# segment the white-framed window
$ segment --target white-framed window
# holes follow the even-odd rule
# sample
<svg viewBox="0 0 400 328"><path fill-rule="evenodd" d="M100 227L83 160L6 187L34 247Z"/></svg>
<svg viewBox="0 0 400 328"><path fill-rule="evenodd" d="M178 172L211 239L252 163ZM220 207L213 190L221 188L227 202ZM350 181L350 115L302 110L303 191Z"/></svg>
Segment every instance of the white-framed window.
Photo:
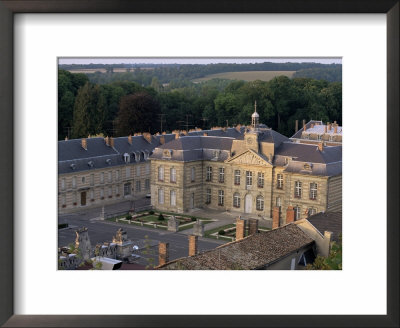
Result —
<svg viewBox="0 0 400 328"><path fill-rule="evenodd" d="M313 207L309 207L307 212L308 216L311 216L316 214L317 213L317 209Z"/></svg>
<svg viewBox="0 0 400 328"><path fill-rule="evenodd" d="M222 167L223 168L219 168L219 182L222 183L224 182L224 168Z"/></svg>
<svg viewBox="0 0 400 328"><path fill-rule="evenodd" d="M136 182L136 192L141 192L141 182L142 181L138 180Z"/></svg>
<svg viewBox="0 0 400 328"><path fill-rule="evenodd" d="M280 197L276 197L276 205L277 207L281 207L281 198Z"/></svg>
<svg viewBox="0 0 400 328"><path fill-rule="evenodd" d="M170 193L170 205L172 206L176 206L176 192L175 190L171 190Z"/></svg>
<svg viewBox="0 0 400 328"><path fill-rule="evenodd" d="M311 200L316 200L317 198L317 184L315 183L310 183L310 194L309 196Z"/></svg>
<svg viewBox="0 0 400 328"><path fill-rule="evenodd" d="M206 189L206 204L210 204L211 202L212 192L211 194L211 189L207 188L209 189Z"/></svg>
<svg viewBox="0 0 400 328"><path fill-rule="evenodd" d="M130 155L128 153L124 153L123 158L124 156L124 161L125 163L129 163L130 161Z"/></svg>
<svg viewBox="0 0 400 328"><path fill-rule="evenodd" d="M235 170L234 173L234 184L236 185L240 185L240 179L241 175L240 170Z"/></svg>
<svg viewBox="0 0 400 328"><path fill-rule="evenodd" d="M176 170L175 168L171 168L170 171L170 182L175 183L176 181Z"/></svg>
<svg viewBox="0 0 400 328"><path fill-rule="evenodd" d="M141 170L140 165L137 165L136 168L136 176L140 176Z"/></svg>
<svg viewBox="0 0 400 328"><path fill-rule="evenodd" d="M195 182L195 167L192 167L191 170L191 182Z"/></svg>
<svg viewBox="0 0 400 328"><path fill-rule="evenodd" d="M218 193L218 204L219 206L223 206L224 204L224 190L219 190Z"/></svg>
<svg viewBox="0 0 400 328"><path fill-rule="evenodd" d="M130 195L131 193L131 183L125 183L124 186L124 196Z"/></svg>
<svg viewBox="0 0 400 328"><path fill-rule="evenodd" d="M125 174L126 178L130 178L131 174L130 166L127 166L125 169Z"/></svg>
<svg viewBox="0 0 400 328"><path fill-rule="evenodd" d="M206 181L212 181L212 167L210 166L207 167L206 176Z"/></svg>
<svg viewBox="0 0 400 328"><path fill-rule="evenodd" d="M61 204L64 206L66 206L66 195L64 194L62 194L61 199Z"/></svg>
<svg viewBox="0 0 400 328"><path fill-rule="evenodd" d="M110 185L108 188L108 197L111 198L112 196L112 188Z"/></svg>
<svg viewBox="0 0 400 328"><path fill-rule="evenodd" d="M65 187L66 183L64 182L66 182L65 178L62 178L61 181L61 190L65 190Z"/></svg>
<svg viewBox="0 0 400 328"><path fill-rule="evenodd" d="M148 162L145 167L146 173L146 175L149 175L150 173L150 165Z"/></svg>
<svg viewBox="0 0 400 328"><path fill-rule="evenodd" d="M301 218L301 209L297 204L294 208L295 216L295 220L300 220Z"/></svg>
<svg viewBox="0 0 400 328"><path fill-rule="evenodd" d="M101 188L100 191L100 196L103 200L104 198L104 188Z"/></svg>
<svg viewBox="0 0 400 328"><path fill-rule="evenodd" d="M72 188L76 188L76 178L74 175L72 178Z"/></svg>
<svg viewBox="0 0 400 328"><path fill-rule="evenodd" d="M253 179L253 175L251 171L246 171L246 184L247 186L251 186L252 184Z"/></svg>
<svg viewBox="0 0 400 328"><path fill-rule="evenodd" d="M259 195L256 198L256 209L259 211L263 211L264 209L264 200L263 196Z"/></svg>
<svg viewBox="0 0 400 328"><path fill-rule="evenodd" d="M73 202L76 206L77 203L77 201L78 195L77 197L77 192L74 192L73 195Z"/></svg>
<svg viewBox="0 0 400 328"><path fill-rule="evenodd" d="M160 204L164 204L164 191L163 189L159 189L158 192L158 203Z"/></svg>
<svg viewBox="0 0 400 328"><path fill-rule="evenodd" d="M92 188L90 191L90 198L91 200L94 199L94 191Z"/></svg>
<svg viewBox="0 0 400 328"><path fill-rule="evenodd" d="M116 185L115 188L115 192L118 198L119 192L119 185Z"/></svg>
<svg viewBox="0 0 400 328"><path fill-rule="evenodd" d="M158 169L158 180L160 181L164 181L164 168L163 166L159 166Z"/></svg>
<svg viewBox="0 0 400 328"><path fill-rule="evenodd" d="M108 174L108 181L109 183L112 182L112 171L109 171Z"/></svg>
<svg viewBox="0 0 400 328"><path fill-rule="evenodd" d="M91 174L90 177L90 185L93 186L94 186L94 174Z"/></svg>
<svg viewBox="0 0 400 328"><path fill-rule="evenodd" d="M102 183L103 185L104 181L104 172L101 172L100 175L100 183Z"/></svg>
<svg viewBox="0 0 400 328"><path fill-rule="evenodd" d="M149 191L150 189L150 179L145 179L145 187L146 191Z"/></svg>
<svg viewBox="0 0 400 328"><path fill-rule="evenodd" d="M84 184L86 183L86 178L87 177L83 176L81 178L81 183Z"/></svg>
<svg viewBox="0 0 400 328"><path fill-rule="evenodd" d="M241 207L240 206L240 194L238 193L234 193L233 198L233 206L237 208Z"/></svg>
<svg viewBox="0 0 400 328"><path fill-rule="evenodd" d="M277 187L278 189L282 189L283 187L283 175L281 174L277 174Z"/></svg>
<svg viewBox="0 0 400 328"><path fill-rule="evenodd" d="M120 170L116 170L116 181L119 181L120 177Z"/></svg>
<svg viewBox="0 0 400 328"><path fill-rule="evenodd" d="M258 175L258 179L257 184L259 188L263 188L264 186L264 173L259 172Z"/></svg>
<svg viewBox="0 0 400 328"><path fill-rule="evenodd" d="M297 198L301 198L302 194L302 182L298 181L295 181L295 191L294 196Z"/></svg>

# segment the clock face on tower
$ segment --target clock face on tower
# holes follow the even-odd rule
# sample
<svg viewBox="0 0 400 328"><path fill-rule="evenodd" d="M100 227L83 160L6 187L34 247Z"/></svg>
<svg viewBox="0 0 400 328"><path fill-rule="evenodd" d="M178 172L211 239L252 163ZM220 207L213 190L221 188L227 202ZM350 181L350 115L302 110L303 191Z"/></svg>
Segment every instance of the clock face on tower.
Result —
<svg viewBox="0 0 400 328"><path fill-rule="evenodd" d="M248 137L250 138L247 138L247 142L250 146L251 145L253 141L252 138Z"/></svg>

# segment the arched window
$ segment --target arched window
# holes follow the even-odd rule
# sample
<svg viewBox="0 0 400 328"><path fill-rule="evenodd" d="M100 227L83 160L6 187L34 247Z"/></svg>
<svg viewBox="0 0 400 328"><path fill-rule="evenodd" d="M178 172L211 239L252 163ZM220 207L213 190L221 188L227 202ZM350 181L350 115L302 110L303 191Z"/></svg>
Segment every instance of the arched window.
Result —
<svg viewBox="0 0 400 328"><path fill-rule="evenodd" d="M240 206L240 194L238 193L234 193L233 198L233 206L237 208L241 207Z"/></svg>
<svg viewBox="0 0 400 328"><path fill-rule="evenodd" d="M259 195L258 197L257 195L256 202L256 209L259 211L263 211L264 209L264 200L263 196Z"/></svg>

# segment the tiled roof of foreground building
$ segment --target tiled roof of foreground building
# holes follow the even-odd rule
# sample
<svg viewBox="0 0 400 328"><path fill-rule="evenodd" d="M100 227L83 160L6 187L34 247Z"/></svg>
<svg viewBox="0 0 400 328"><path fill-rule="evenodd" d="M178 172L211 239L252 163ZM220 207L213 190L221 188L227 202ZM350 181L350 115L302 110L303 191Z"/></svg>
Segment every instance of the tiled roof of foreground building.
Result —
<svg viewBox="0 0 400 328"><path fill-rule="evenodd" d="M182 258L169 262L162 266L157 269L184 270L219 270L240 269L247 270L264 268L272 264L282 258L308 245L314 243L314 240L309 237L295 224L289 224L279 228L266 232L262 232L246 237L243 239L225 244L214 249L191 257Z"/></svg>
<svg viewBox="0 0 400 328"><path fill-rule="evenodd" d="M339 241L339 238L342 234L342 212L329 212L324 212L326 213L321 212L309 217L307 220L317 229L321 232L328 231L332 232L332 240Z"/></svg>

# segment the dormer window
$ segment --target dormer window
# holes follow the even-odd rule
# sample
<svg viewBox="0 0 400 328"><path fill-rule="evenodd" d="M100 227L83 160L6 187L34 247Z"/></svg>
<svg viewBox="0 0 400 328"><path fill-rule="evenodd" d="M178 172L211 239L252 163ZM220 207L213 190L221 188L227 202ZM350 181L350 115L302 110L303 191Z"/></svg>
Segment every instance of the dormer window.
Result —
<svg viewBox="0 0 400 328"><path fill-rule="evenodd" d="M76 164L71 164L70 166L72 170L75 170L76 166Z"/></svg>
<svg viewBox="0 0 400 328"><path fill-rule="evenodd" d="M89 161L88 164L89 167L93 167L94 166L94 162L93 161Z"/></svg>
<svg viewBox="0 0 400 328"><path fill-rule="evenodd" d="M108 165L111 165L111 159L107 159L106 162Z"/></svg>
<svg viewBox="0 0 400 328"><path fill-rule="evenodd" d="M124 156L124 161L125 163L129 163L130 161L130 157L128 153L124 153L123 158Z"/></svg>
<svg viewBox="0 0 400 328"><path fill-rule="evenodd" d="M303 164L305 165L303 166L305 170L309 170L310 171L311 170L313 165L311 164L313 163L305 163L307 164Z"/></svg>
<svg viewBox="0 0 400 328"><path fill-rule="evenodd" d="M164 150L163 153L163 158L171 158L172 154L172 150Z"/></svg>

